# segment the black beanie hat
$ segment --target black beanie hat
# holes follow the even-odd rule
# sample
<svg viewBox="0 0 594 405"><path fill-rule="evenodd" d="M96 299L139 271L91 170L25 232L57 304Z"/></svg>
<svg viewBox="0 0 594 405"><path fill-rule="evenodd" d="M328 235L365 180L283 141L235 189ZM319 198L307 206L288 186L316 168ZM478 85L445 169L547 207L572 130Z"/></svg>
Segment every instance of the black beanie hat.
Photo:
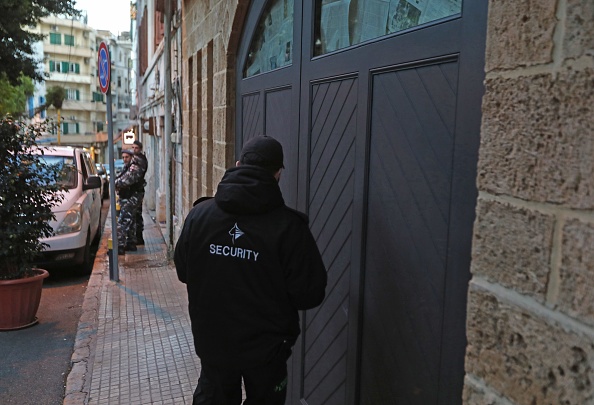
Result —
<svg viewBox="0 0 594 405"><path fill-rule="evenodd" d="M267 136L257 136L245 143L242 149L240 157L240 162L244 164L254 165L275 170L282 168L284 168L283 159L283 152L282 145L274 138Z"/></svg>

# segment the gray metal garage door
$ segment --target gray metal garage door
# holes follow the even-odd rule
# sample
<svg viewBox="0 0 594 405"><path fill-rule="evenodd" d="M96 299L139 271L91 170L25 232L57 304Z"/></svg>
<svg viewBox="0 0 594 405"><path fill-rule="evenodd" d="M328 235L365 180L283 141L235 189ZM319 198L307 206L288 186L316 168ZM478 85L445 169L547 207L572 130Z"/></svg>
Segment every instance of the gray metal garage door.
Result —
<svg viewBox="0 0 594 405"><path fill-rule="evenodd" d="M312 230L328 267L329 284L323 305L302 315L302 337L294 348L289 404L460 404L464 370L466 289L469 278L470 248L476 198L475 182L480 120L487 2L447 0L338 1L256 0L250 7L237 56L237 151L245 140L262 133L277 137L285 147L287 162L281 185L287 204L308 213Z"/></svg>

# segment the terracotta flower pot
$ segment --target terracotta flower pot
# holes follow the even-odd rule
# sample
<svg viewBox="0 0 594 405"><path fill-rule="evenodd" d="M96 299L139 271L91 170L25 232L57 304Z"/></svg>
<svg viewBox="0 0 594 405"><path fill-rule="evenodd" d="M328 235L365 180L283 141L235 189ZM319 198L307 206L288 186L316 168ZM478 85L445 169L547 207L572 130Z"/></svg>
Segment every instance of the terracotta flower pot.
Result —
<svg viewBox="0 0 594 405"><path fill-rule="evenodd" d="M35 276L26 278L13 280L0 280L0 331L20 329L26 327L36 324L38 321L35 316L39 306L42 289L43 279L49 276L48 271L41 269L34 269Z"/></svg>

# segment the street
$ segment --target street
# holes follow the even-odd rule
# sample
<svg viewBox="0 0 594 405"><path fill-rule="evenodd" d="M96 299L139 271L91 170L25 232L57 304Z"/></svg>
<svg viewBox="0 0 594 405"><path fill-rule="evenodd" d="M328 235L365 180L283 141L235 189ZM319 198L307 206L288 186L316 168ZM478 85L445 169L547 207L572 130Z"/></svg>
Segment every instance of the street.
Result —
<svg viewBox="0 0 594 405"><path fill-rule="evenodd" d="M51 270L49 277L44 280L42 296L37 316L40 323L31 327L16 331L0 332L0 404L40 405L58 405L63 403L65 379L69 370L78 323L82 310L82 304L88 281L89 275L82 276L73 269L66 269L62 271ZM102 228L108 212L109 200L103 200L102 215ZM91 250L94 256L98 245L94 245Z"/></svg>

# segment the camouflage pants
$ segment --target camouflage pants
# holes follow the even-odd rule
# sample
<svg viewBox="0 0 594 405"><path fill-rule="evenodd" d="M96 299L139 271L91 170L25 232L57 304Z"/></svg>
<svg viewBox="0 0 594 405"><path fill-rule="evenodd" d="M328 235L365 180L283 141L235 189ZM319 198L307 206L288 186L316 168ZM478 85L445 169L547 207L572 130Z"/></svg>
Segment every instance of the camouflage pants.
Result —
<svg viewBox="0 0 594 405"><path fill-rule="evenodd" d="M145 193L139 192L134 192L130 198L120 198L120 213L118 219L118 247L124 247L127 245L135 245L137 241L136 238L136 215L138 210L141 209L141 203Z"/></svg>

